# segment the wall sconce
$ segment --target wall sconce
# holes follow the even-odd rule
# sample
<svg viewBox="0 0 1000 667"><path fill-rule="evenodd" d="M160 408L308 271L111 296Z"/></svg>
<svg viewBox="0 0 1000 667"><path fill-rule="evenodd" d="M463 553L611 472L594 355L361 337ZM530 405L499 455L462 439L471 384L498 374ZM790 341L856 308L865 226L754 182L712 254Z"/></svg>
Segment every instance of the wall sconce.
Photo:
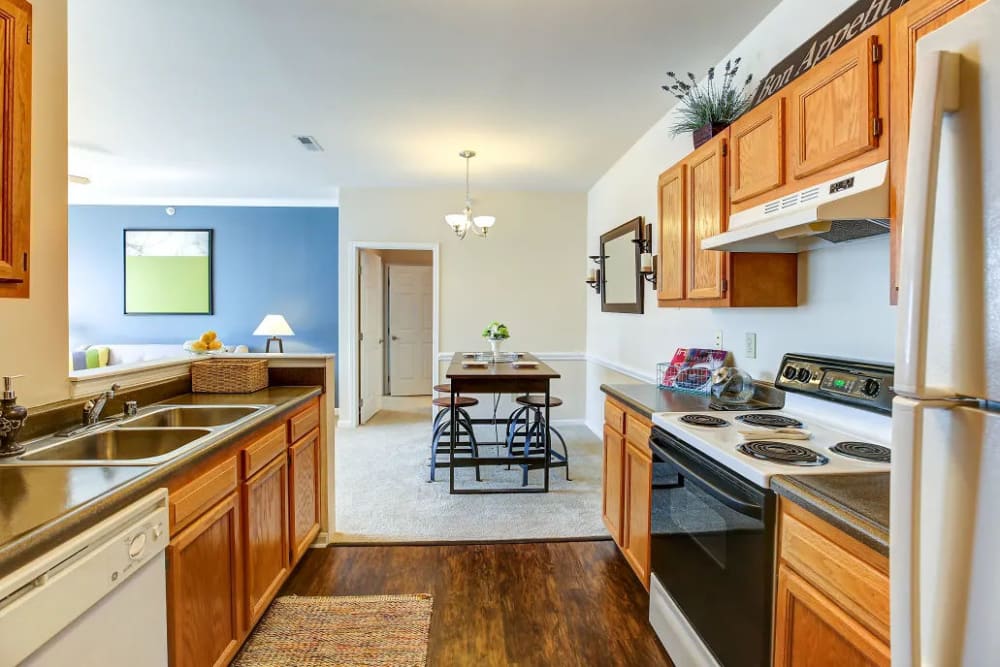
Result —
<svg viewBox="0 0 1000 667"><path fill-rule="evenodd" d="M585 282L598 294L600 294L601 288L601 272L600 268L593 268L593 267L588 270ZM603 258L599 255L588 256L599 267Z"/></svg>
<svg viewBox="0 0 1000 667"><path fill-rule="evenodd" d="M632 241L639 246L640 258L640 268L639 272L646 281L652 284L654 290L657 284L656 267L656 263L657 257L652 254L652 224L647 224L641 237Z"/></svg>

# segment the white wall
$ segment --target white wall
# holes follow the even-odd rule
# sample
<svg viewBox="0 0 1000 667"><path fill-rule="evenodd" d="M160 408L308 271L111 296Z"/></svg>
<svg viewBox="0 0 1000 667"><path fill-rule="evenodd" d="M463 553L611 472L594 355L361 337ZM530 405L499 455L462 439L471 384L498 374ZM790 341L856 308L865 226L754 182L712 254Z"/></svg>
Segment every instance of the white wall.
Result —
<svg viewBox="0 0 1000 667"><path fill-rule="evenodd" d="M439 243L439 353L489 349L480 333L491 320L505 321L513 334L505 349L557 354L563 358L551 363L564 377L553 384L553 391L567 402L553 418L582 419L584 415L585 347L585 302L590 292L583 283L580 258L585 256L586 193L552 192L475 192L473 206L478 212L497 216L497 223L486 240L470 235L461 242L444 222L444 215L462 208L465 192L460 189L426 189L346 188L341 191L339 239L341 304L351 303L350 294L356 284L351 259L353 242ZM340 325L340 369L342 420L356 409L348 388L351 376L357 373L346 353L355 333L351 329L350 318L344 316Z"/></svg>
<svg viewBox="0 0 1000 667"><path fill-rule="evenodd" d="M807 352L892 361L894 348L894 309L888 305L889 265L888 236L800 255L800 307L793 309L691 309L657 308L651 287L647 293L647 311L645 316L601 313L598 298L590 299L587 306L588 404L587 423L597 433L601 429L603 397L598 388L602 382L653 380L656 362L668 360L678 346L713 347L715 331L723 331L723 346L733 352L737 363L755 377L772 378L783 352ZM670 138L670 112L631 147L588 193L587 254L597 254L600 234L640 214L655 225L657 218L656 177L693 150L689 134ZM817 3L812 0L783 0L727 57L742 56L744 69L759 78L808 37L852 3L848 0ZM744 357L744 333L757 333L757 358ZM576 263L578 273L586 270L586 259L580 256Z"/></svg>
<svg viewBox="0 0 1000 667"><path fill-rule="evenodd" d="M32 0L33 10L32 142L31 189L31 266L30 299L0 299L0 375L23 374L17 385L20 402L30 407L67 398L69 390L67 270L67 0Z"/></svg>

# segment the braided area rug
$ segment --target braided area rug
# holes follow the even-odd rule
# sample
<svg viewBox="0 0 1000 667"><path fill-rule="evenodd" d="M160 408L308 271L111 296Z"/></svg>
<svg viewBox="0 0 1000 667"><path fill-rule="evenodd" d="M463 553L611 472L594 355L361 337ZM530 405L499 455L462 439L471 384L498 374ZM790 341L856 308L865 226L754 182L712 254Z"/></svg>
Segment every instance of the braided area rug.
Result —
<svg viewBox="0 0 1000 667"><path fill-rule="evenodd" d="M238 667L424 667L426 660L433 598L428 594L382 596L285 596L275 599L232 664Z"/></svg>

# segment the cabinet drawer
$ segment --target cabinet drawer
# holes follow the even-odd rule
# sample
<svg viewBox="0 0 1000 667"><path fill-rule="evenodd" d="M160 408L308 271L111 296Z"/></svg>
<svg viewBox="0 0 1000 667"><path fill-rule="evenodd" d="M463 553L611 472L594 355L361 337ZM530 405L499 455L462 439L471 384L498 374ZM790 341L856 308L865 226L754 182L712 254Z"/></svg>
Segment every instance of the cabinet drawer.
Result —
<svg viewBox="0 0 1000 667"><path fill-rule="evenodd" d="M620 406L609 399L605 401L604 415L605 417L605 424L620 433L624 433L625 429L625 412Z"/></svg>
<svg viewBox="0 0 1000 667"><path fill-rule="evenodd" d="M169 499L171 532L175 532L206 511L238 487L238 460L233 456L187 484L171 495Z"/></svg>
<svg viewBox="0 0 1000 667"><path fill-rule="evenodd" d="M277 456L285 451L287 444L285 436L285 425L283 424L265 434L243 449L244 477L249 478Z"/></svg>
<svg viewBox="0 0 1000 667"><path fill-rule="evenodd" d="M320 422L320 416L318 403L314 401L306 408L289 419L289 442L293 443L306 436L314 429L318 427Z"/></svg>
<svg viewBox="0 0 1000 667"><path fill-rule="evenodd" d="M651 433L651 425L631 414L626 414L626 440L641 451L646 452L650 451L648 445Z"/></svg>
<svg viewBox="0 0 1000 667"><path fill-rule="evenodd" d="M780 543L781 559L819 590L838 604L874 633L888 641L889 635L889 580L886 562L883 570L872 564L885 558L827 524L819 525L821 520L802 509L782 501L783 508Z"/></svg>

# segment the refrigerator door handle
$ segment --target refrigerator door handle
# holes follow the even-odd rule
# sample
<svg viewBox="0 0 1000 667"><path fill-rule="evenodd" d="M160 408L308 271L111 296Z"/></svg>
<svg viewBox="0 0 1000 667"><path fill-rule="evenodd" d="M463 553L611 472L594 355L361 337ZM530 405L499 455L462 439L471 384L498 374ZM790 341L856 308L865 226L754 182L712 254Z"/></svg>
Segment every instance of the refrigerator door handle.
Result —
<svg viewBox="0 0 1000 667"><path fill-rule="evenodd" d="M912 106L907 164L907 181L903 212L900 290L895 383L897 392L910 395L926 396L927 340L931 270L931 248L934 229L940 147L944 114L959 109L959 79L961 56L957 53L935 51L924 54L917 64Z"/></svg>

